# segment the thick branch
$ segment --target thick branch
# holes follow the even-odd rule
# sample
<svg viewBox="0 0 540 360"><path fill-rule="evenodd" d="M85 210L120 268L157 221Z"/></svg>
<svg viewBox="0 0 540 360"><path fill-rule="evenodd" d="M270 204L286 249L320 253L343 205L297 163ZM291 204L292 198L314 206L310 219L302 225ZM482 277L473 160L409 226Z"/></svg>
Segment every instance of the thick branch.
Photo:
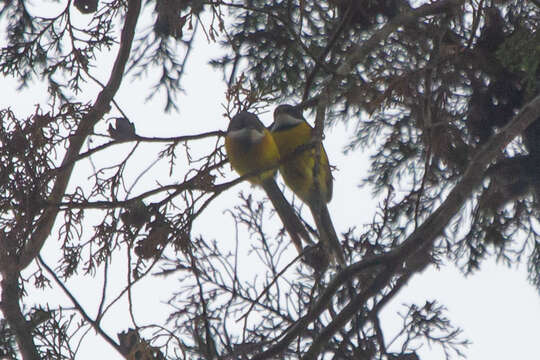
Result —
<svg viewBox="0 0 540 360"><path fill-rule="evenodd" d="M326 289L317 299L317 300L308 313L294 323L283 336L281 340L263 352L254 356L251 360L258 360L276 358L287 349L288 345L298 336L304 332L308 325L312 322L324 312L332 302L334 296L338 289L355 275L373 266L386 264L391 258L390 253L383 255L367 257L359 262L349 266L339 272L329 284ZM362 294L357 295L362 297Z"/></svg>
<svg viewBox="0 0 540 360"><path fill-rule="evenodd" d="M336 291L352 277L370 267L377 265L387 265L396 270L402 267L397 266L404 263L408 257L428 244L433 243L471 195L475 188L481 184L485 171L489 165L508 144L512 140L526 129L531 123L537 119L540 112L540 96L536 96L531 102L524 106L518 115L478 151L471 161L462 179L454 188L443 203L400 246L385 254L365 258L339 272L306 315L301 318L284 334L279 342L252 358L260 360L276 357L284 351L295 338L303 333L309 324L327 309ZM373 290L382 289L381 285L386 285L390 278L385 270L372 284L372 288L367 289L350 302L321 334L326 338L330 338L351 319L351 308L358 308L373 294ZM314 348L312 353L309 349L308 354L314 354L318 350ZM379 281L384 275L386 282ZM414 270L418 272L422 268ZM363 302L358 301L365 298Z"/></svg>
<svg viewBox="0 0 540 360"><path fill-rule="evenodd" d="M402 255L409 255L419 249L434 241L439 236L450 221L457 213L471 195L474 189L480 185L484 177L484 173L490 164L511 141L517 136L523 133L525 129L537 119L540 112L540 95L523 107L517 116L498 133L494 136L481 148L477 152L472 159L460 182L455 186L441 206L430 215L423 224L406 239L402 245L395 250Z"/></svg>
<svg viewBox="0 0 540 360"><path fill-rule="evenodd" d="M355 316L369 299L378 293L388 285L388 283L392 278L396 270L392 268L384 271L375 278L369 287L353 298L327 326L319 332L318 336L314 340L308 351L302 358L304 360L316 359L321 351L331 338L338 331Z"/></svg>
<svg viewBox="0 0 540 360"><path fill-rule="evenodd" d="M18 273L2 273L3 278L1 282L2 296L0 303L0 308L9 326L13 331L15 335L23 360L39 360L40 358L32 336L32 328L23 316L19 303L21 292L18 285Z"/></svg>
<svg viewBox="0 0 540 360"><path fill-rule="evenodd" d="M475 188L479 186L489 165L508 144L512 140L526 129L531 123L537 119L540 112L540 94L524 107L516 117L476 153L468 167L462 179L454 188L440 207L426 219L424 223L405 240L403 244L389 253L389 260L394 259L403 264L409 256L419 249L434 242L451 220L455 216L470 197ZM322 330L319 336L307 353L305 359L313 359L320 352L321 344L328 340L351 319L355 312L359 310L368 298L383 288L392 277L388 276L385 282L375 281L371 288L365 291L350 302L326 328ZM417 272L424 268L419 268L412 273ZM402 268L398 265L396 269ZM361 298L366 300L360 302Z"/></svg>
<svg viewBox="0 0 540 360"><path fill-rule="evenodd" d="M62 162L62 167L66 164L62 173L58 175L50 195L47 201L51 203L57 203L61 201L67 187L74 165L72 161L79 153L87 137L97 122L109 111L111 102L121 83L126 65L130 54L136 26L141 6L141 0L129 0L123 29L121 35L120 47L108 82L105 87L99 94L93 106L82 119L76 132L70 139L69 146ZM24 249L14 270L24 269L37 255L50 233L58 212L57 208L48 208L42 215L37 224L34 232Z"/></svg>
<svg viewBox="0 0 540 360"><path fill-rule="evenodd" d="M440 207L426 219L424 223L405 240L403 244L384 256L390 255L388 260L394 259L403 264L409 256L414 254L416 250L434 242L451 220L460 210L475 188L479 186L484 177L484 173L490 164L511 141L525 130L531 123L537 119L540 112L540 94L524 107L516 117L476 153L469 165L462 179L454 188ZM332 337L339 329L343 327L371 296L383 288L392 277L388 276L385 283L378 281L373 283L374 288L370 288L351 301L326 328L322 330L318 338L306 354L305 359L314 359L321 349L320 345ZM414 271L417 272L424 268L420 268ZM360 302L361 298L366 300Z"/></svg>

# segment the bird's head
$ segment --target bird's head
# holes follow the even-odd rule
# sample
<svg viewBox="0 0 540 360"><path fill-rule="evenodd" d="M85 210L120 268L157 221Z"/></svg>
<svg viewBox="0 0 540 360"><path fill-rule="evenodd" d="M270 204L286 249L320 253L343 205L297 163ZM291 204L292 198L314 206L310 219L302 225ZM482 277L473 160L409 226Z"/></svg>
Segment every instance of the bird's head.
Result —
<svg viewBox="0 0 540 360"><path fill-rule="evenodd" d="M274 111L274 122L272 126L272 131L274 131L294 126L305 121L303 117L302 112L299 108L288 104L278 105Z"/></svg>
<svg viewBox="0 0 540 360"><path fill-rule="evenodd" d="M259 119L255 114L246 111L242 111L234 116L231 120L228 127L226 135L228 138L235 140L252 143L259 141L265 136L265 128Z"/></svg>

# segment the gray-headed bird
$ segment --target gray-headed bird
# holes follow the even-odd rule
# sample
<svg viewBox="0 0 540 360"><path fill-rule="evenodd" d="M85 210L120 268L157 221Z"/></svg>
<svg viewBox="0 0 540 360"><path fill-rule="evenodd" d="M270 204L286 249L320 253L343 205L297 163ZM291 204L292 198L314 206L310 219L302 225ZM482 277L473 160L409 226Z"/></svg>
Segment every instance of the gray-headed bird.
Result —
<svg viewBox="0 0 540 360"><path fill-rule="evenodd" d="M314 147L301 150L302 146L308 147L312 140L313 128L307 123L299 109L291 105L279 105L274 112L274 122L271 127L271 131L278 149L283 160L279 168L281 174L288 187L309 207L315 221L320 238L324 246L328 249L339 264L345 264L345 259L342 247L339 241L326 204L332 199L333 180L327 154L321 143L318 151ZM317 153L321 154L318 162L316 182L314 174L316 162L315 158Z"/></svg>
<svg viewBox="0 0 540 360"><path fill-rule="evenodd" d="M253 184L262 187L271 201L283 224L299 253L303 253L302 239L308 243L313 243L304 226L280 190L274 179L280 159L279 151L271 133L265 127L254 113L243 111L233 117L228 127L225 139L225 146L231 166L239 175L254 174L246 179Z"/></svg>

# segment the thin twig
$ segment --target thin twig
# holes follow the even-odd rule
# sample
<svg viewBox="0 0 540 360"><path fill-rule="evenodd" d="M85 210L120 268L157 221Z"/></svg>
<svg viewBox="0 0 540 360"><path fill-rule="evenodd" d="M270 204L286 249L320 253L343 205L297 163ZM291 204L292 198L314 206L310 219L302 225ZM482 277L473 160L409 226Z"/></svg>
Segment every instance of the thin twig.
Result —
<svg viewBox="0 0 540 360"><path fill-rule="evenodd" d="M282 353L295 338L303 333L309 324L327 309L336 291L347 281L366 269L378 265L386 265L395 264L391 268L395 267L397 263L402 264L417 250L434 241L463 205L475 188L481 184L485 170L500 151L537 118L540 108L540 94L521 109L519 114L497 134L492 137L473 157L460 182L452 189L447 198L401 245L386 253L379 255L367 257L356 263L345 268L337 274L306 315L298 319L293 326L276 338L280 340L263 352L257 354L252 358L259 360L272 358ZM346 315L354 316L352 310L358 306L360 299L366 301L374 290L381 290L393 276L386 271L379 275L369 290L363 291L344 308L340 317L336 319L319 334L319 342L329 338L351 318ZM307 355L306 359L312 358L319 350L318 345ZM421 268L417 268L414 272L418 272Z"/></svg>
<svg viewBox="0 0 540 360"><path fill-rule="evenodd" d="M120 47L108 82L99 94L90 110L84 115L74 135L70 138L69 145L61 165L72 163L71 165L65 167L61 174L57 177L48 199L52 203L59 203L65 193L74 165L72 161L79 153L87 137L91 132L94 126L103 116L109 110L111 101L118 90L122 81L126 64L129 58L134 37L135 30L141 7L141 0L128 0L127 10L121 36ZM54 224L59 208L52 207L45 210L36 224L34 232L22 251L17 264L13 264L14 271L21 270L27 267L37 255L48 237Z"/></svg>
<svg viewBox="0 0 540 360"><path fill-rule="evenodd" d="M99 335L121 354L122 352L120 346L100 327L99 323L90 317L79 302L71 292L65 285L58 277L56 273L50 268L40 255L38 255L37 258L40 263L54 280L57 284L68 297L74 306L81 315L94 329Z"/></svg>

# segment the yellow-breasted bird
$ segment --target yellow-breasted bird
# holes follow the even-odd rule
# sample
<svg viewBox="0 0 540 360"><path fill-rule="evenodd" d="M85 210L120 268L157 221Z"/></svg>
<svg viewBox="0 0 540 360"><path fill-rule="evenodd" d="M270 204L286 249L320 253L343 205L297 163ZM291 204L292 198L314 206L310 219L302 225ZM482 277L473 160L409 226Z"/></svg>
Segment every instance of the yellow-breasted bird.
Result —
<svg viewBox="0 0 540 360"><path fill-rule="evenodd" d="M280 158L278 149L271 133L264 126L256 115L247 111L243 111L234 116L229 124L225 139L225 146L230 163L234 170L241 176L253 173L253 176L248 177L248 181L263 188L271 201L283 224L290 236L299 253L303 253L302 238L308 243L313 243L304 226L280 190L274 179Z"/></svg>
<svg viewBox="0 0 540 360"><path fill-rule="evenodd" d="M301 110L291 105L284 104L277 107L274 112L274 122L270 128L280 153L282 160L279 170L285 182L291 189L310 209L317 227L322 244L333 253L334 257L341 265L345 264L345 258L326 205L332 199L333 180L327 155L321 142L319 152L315 147L309 148L308 146L312 140L313 129L303 117ZM321 154L316 170L316 153ZM315 182L314 173L317 169L317 182ZM302 146L307 146L303 151Z"/></svg>

